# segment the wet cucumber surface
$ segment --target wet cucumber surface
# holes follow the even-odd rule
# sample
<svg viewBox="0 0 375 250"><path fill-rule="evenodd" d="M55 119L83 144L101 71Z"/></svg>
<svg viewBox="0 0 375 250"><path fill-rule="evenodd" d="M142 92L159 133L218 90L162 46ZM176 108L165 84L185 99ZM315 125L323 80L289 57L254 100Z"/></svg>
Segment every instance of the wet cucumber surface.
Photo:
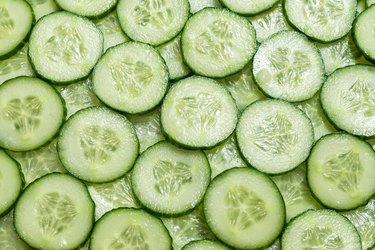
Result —
<svg viewBox="0 0 375 250"><path fill-rule="evenodd" d="M0 5L0 249L112 250L251 249L279 250L308 249L346 250L375 250L375 244L375 43L375 1L368 0L102 0L1 0Z"/></svg>

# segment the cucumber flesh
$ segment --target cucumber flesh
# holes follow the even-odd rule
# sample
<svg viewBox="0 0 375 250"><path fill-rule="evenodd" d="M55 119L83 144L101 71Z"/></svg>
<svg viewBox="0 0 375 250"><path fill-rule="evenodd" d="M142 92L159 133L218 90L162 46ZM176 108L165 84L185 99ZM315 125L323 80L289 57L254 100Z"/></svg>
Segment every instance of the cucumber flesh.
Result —
<svg viewBox="0 0 375 250"><path fill-rule="evenodd" d="M197 241L191 242L188 244L184 246L182 250L200 250L204 249L209 250L229 250L229 248L217 241L205 240L199 240L201 241Z"/></svg>
<svg viewBox="0 0 375 250"><path fill-rule="evenodd" d="M190 13L194 14L195 13L205 8L210 7L215 7L220 8L221 6L220 1L218 0L189 0L190 6Z"/></svg>
<svg viewBox="0 0 375 250"><path fill-rule="evenodd" d="M36 20L38 20L44 16L60 10L60 8L59 8L54 0L26 0L31 6L33 10Z"/></svg>
<svg viewBox="0 0 375 250"><path fill-rule="evenodd" d="M366 58L371 62L375 63L375 50L374 46L375 40L375 28L372 26L375 22L375 6L371 6L361 13L357 18L353 26L353 33L355 41L358 47L363 53Z"/></svg>
<svg viewBox="0 0 375 250"><path fill-rule="evenodd" d="M20 239L16 232L14 228L13 221L13 212L11 211L6 215L0 218L0 248L3 250L31 250L31 249L25 242Z"/></svg>

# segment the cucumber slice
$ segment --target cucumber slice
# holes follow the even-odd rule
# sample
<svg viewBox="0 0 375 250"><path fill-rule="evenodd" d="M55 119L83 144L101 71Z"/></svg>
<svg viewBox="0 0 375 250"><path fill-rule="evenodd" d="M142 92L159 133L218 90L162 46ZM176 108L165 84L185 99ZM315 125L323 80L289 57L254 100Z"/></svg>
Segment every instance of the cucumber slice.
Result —
<svg viewBox="0 0 375 250"><path fill-rule="evenodd" d="M339 128L355 135L370 137L375 135L375 84L374 80L375 76L375 66L358 65L354 65L337 70L332 74L328 78L324 84L321 93L321 100L322 106L329 119Z"/></svg>
<svg viewBox="0 0 375 250"><path fill-rule="evenodd" d="M275 183L279 189L283 197L285 203L286 209L286 221L288 222L293 218L309 209L317 209L322 207L313 197L309 189L306 178L306 164L304 163L298 167L294 170L285 174L272 177L272 179Z"/></svg>
<svg viewBox="0 0 375 250"><path fill-rule="evenodd" d="M65 173L66 171L59 159L56 148L56 144L55 140L50 143L36 150L23 152L16 152L8 151L8 154L15 159L19 163L24 177L25 185L28 185L38 178L50 173L55 172Z"/></svg>
<svg viewBox="0 0 375 250"><path fill-rule="evenodd" d="M225 171L214 179L210 184L204 199L204 211L207 222L210 228L217 237L225 243L235 248L246 249L251 249L264 247L271 244L281 232L284 225L285 217L285 208L283 199L278 189L272 180L266 175L253 169L247 168L236 168Z"/></svg>
<svg viewBox="0 0 375 250"><path fill-rule="evenodd" d="M38 249L74 249L81 245L89 235L94 222L94 204L90 197L85 184L75 178L65 174L53 173L39 179L28 186L20 197L15 207L14 214L14 222L15 228L20 237L31 246Z"/></svg>
<svg viewBox="0 0 375 250"><path fill-rule="evenodd" d="M4 60L0 60L0 85L7 80L20 76L34 76L34 71L30 63L27 55L28 45L26 45L21 49L13 56L9 58Z"/></svg>
<svg viewBox="0 0 375 250"><path fill-rule="evenodd" d="M56 0L26 0L31 6L33 10L36 20L38 20L44 16L60 10L55 1Z"/></svg>
<svg viewBox="0 0 375 250"><path fill-rule="evenodd" d="M310 188L315 197L325 206L339 210L344 210L353 209L366 203L375 192L375 153L369 144L351 135L342 133L340 134L332 134L322 137L314 146L308 160L308 166L307 177Z"/></svg>
<svg viewBox="0 0 375 250"><path fill-rule="evenodd" d="M321 210L310 210L302 214L290 222L287 226L282 236L281 244L283 249L293 250L308 249L329 249L352 250L361 250L361 240L354 226L343 216L331 210L319 209Z"/></svg>
<svg viewBox="0 0 375 250"><path fill-rule="evenodd" d="M129 115L128 117L129 121L133 124L139 140L140 146L140 153L144 152L146 149L160 141L165 140L161 130L160 123L160 108L153 111L145 114L137 115Z"/></svg>
<svg viewBox="0 0 375 250"><path fill-rule="evenodd" d="M137 160L134 166L132 176L132 186L134 193L141 204L152 211L161 214L170 215L181 214L192 209L202 200L207 187L210 181L210 177L211 173L209 164L206 157L202 151L190 151L179 148L166 141L162 141L147 149Z"/></svg>
<svg viewBox="0 0 375 250"><path fill-rule="evenodd" d="M225 78L217 80L224 85L229 91L234 99L239 110L242 111L249 105L255 101L260 99L264 99L265 97L254 82L252 73L253 67L252 62L251 62L243 68L240 72Z"/></svg>
<svg viewBox="0 0 375 250"><path fill-rule="evenodd" d="M229 248L217 241L207 240L198 240L200 241L195 241L191 242L183 247L182 250L229 250Z"/></svg>
<svg viewBox="0 0 375 250"><path fill-rule="evenodd" d="M133 193L131 185L131 174L128 174L121 178L112 182L97 184L92 183L88 185L88 189L92 198L95 203L95 217L97 221L100 218L107 212L113 209L123 207L131 207L135 208L139 207L138 203Z"/></svg>
<svg viewBox="0 0 375 250"><path fill-rule="evenodd" d="M271 9L249 18L256 31L257 42L261 43L272 35L278 33L276 32L287 30L292 30L288 24L283 12L282 5L280 2Z"/></svg>
<svg viewBox="0 0 375 250"><path fill-rule="evenodd" d="M225 9L213 8L205 8L192 16L187 22L182 34L181 40L181 44L184 58L188 66L197 74L217 78L224 77L239 71L251 60L256 50L257 45L255 31L250 22L245 18L237 15Z"/></svg>
<svg viewBox="0 0 375 250"><path fill-rule="evenodd" d="M91 71L102 54L103 48L103 36L99 29L90 21L82 17L66 12L63 11L50 14L39 20L32 31L29 43L29 55L32 63L37 73L41 76L53 82L57 82L62 84L86 78Z"/></svg>
<svg viewBox="0 0 375 250"><path fill-rule="evenodd" d="M176 80L188 76L191 72L188 66L184 63L184 59L183 59L181 46L180 39L181 41L181 37L180 35L175 38L169 42L160 46L157 48L161 55L165 61L168 68L170 80Z"/></svg>
<svg viewBox="0 0 375 250"><path fill-rule="evenodd" d="M100 100L109 106L120 111L132 114L146 112L156 107L162 100L167 90L168 84L168 71L164 61L158 52L151 46L137 42L128 42L116 46L108 50L95 67L93 74L93 90Z"/></svg>
<svg viewBox="0 0 375 250"><path fill-rule="evenodd" d="M368 7L369 7L373 4L375 4L375 0L367 0L366 2Z"/></svg>
<svg viewBox="0 0 375 250"><path fill-rule="evenodd" d="M21 240L15 231L13 224L13 212L9 212L5 217L0 218L0 248L3 250L31 250L31 248Z"/></svg>
<svg viewBox="0 0 375 250"><path fill-rule="evenodd" d="M61 97L55 89L45 82L36 78L30 77L18 77L7 81L0 86L0 123L2 127L0 131L0 147L15 151L24 151L36 149L50 141L58 131L64 120L66 115L65 104Z"/></svg>
<svg viewBox="0 0 375 250"><path fill-rule="evenodd" d="M287 17L293 26L313 39L322 42L330 42L343 37L350 31L353 22L356 15L357 0L328 0L324 1L308 0L285 0L284 6Z"/></svg>
<svg viewBox="0 0 375 250"><path fill-rule="evenodd" d="M73 13L79 15L94 18L92 17L96 17L104 15L109 12L112 8L114 8L117 3L117 0L78 0L80 1L74 0L55 0L59 7L65 10Z"/></svg>
<svg viewBox="0 0 375 250"><path fill-rule="evenodd" d="M371 247L375 247L375 197L373 197L366 205L350 211L344 212L341 214L348 218L351 222L356 228L361 238L362 243L362 247L364 250L371 249Z"/></svg>
<svg viewBox="0 0 375 250"><path fill-rule="evenodd" d="M374 26L375 20L375 6L371 6L360 14L355 21L353 26L353 30L354 40L359 48L367 59L375 64L375 30Z"/></svg>
<svg viewBox="0 0 375 250"><path fill-rule="evenodd" d="M9 210L13 205L15 203L23 188L23 178L19 168L19 164L2 150L0 149L0 197L0 215L2 215L9 211Z"/></svg>
<svg viewBox="0 0 375 250"><path fill-rule="evenodd" d="M238 14L248 16L257 14L272 8L279 0L249 0L221 0L221 3L226 7L232 11L238 13Z"/></svg>
<svg viewBox="0 0 375 250"><path fill-rule="evenodd" d="M155 46L163 44L178 35L184 26L189 16L189 4L188 0L119 0L117 7L117 12L121 26L125 33L133 40L150 44Z"/></svg>
<svg viewBox="0 0 375 250"><path fill-rule="evenodd" d="M314 137L313 128L310 121L304 113L293 105L283 101L277 100L265 100L259 101L252 104L243 112L236 129L236 134L239 148L246 161L252 166L263 172L270 174L280 174L292 170L305 161L309 154L313 144Z"/></svg>
<svg viewBox="0 0 375 250"><path fill-rule="evenodd" d="M194 14L195 13L205 8L210 7L215 7L220 8L221 6L220 1L218 0L189 0L190 6L190 13Z"/></svg>
<svg viewBox="0 0 375 250"><path fill-rule="evenodd" d="M34 22L34 18L31 6L27 2L23 0L2 0L0 4L0 59L5 59L9 57L17 52L18 48L23 46L23 42L28 36L32 28Z"/></svg>
<svg viewBox="0 0 375 250"><path fill-rule="evenodd" d="M277 98L291 102L303 101L311 98L321 87L325 79L324 65L320 54L316 46L303 35L294 31L283 31L274 35L261 44L254 57L253 68L254 78L261 90L273 98Z"/></svg>
<svg viewBox="0 0 375 250"><path fill-rule="evenodd" d="M161 121L162 129L169 138L178 143L186 147L193 148L211 148L223 141L231 135L235 128L238 120L237 115L238 112L234 100L225 88L212 79L195 76L180 81L172 86L164 99L161 110Z"/></svg>
<svg viewBox="0 0 375 250"><path fill-rule="evenodd" d="M130 122L123 116L105 107L91 107L80 111L70 117L64 125L59 135L57 147L58 147L58 153L62 163L69 172L81 179L90 182L109 182L121 177L132 167L138 155L139 145L134 129Z"/></svg>
<svg viewBox="0 0 375 250"><path fill-rule="evenodd" d="M120 208L122 209L116 209L106 214L96 223L90 239L90 250L113 249L142 249L155 250L166 249L164 250L172 249L172 242L167 230L159 219L149 214L142 210L138 209Z"/></svg>

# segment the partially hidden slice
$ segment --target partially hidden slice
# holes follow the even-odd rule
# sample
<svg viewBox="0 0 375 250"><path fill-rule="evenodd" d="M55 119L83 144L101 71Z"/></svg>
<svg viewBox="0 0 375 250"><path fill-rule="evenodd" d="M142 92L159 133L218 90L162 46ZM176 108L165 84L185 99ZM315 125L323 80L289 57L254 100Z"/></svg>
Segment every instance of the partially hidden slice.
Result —
<svg viewBox="0 0 375 250"><path fill-rule="evenodd" d="M113 8L114 8L117 3L117 0L89 0L91 1L83 0L79 1L75 0L56 0L56 2L59 6L61 8L67 11L74 13L78 15L90 17L97 17L102 15L108 12Z"/></svg>
<svg viewBox="0 0 375 250"><path fill-rule="evenodd" d="M254 15L258 13L260 13L273 7L278 1L279 0L226 0L221 0L222 4L228 8L229 9L241 15Z"/></svg>
<svg viewBox="0 0 375 250"><path fill-rule="evenodd" d="M183 247L182 250L229 250L229 248L221 243L217 241L207 240L199 240L197 241L193 241Z"/></svg>
<svg viewBox="0 0 375 250"><path fill-rule="evenodd" d="M370 7L360 14L357 18L354 23L353 28L354 39L358 47L362 52L367 59L375 63L375 30L374 26L375 20L375 5Z"/></svg>

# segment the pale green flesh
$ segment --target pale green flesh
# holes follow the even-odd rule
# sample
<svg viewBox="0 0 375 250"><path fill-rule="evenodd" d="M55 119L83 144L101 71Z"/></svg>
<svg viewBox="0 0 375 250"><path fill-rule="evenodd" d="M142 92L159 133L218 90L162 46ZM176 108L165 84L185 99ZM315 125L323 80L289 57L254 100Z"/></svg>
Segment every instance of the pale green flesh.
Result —
<svg viewBox="0 0 375 250"><path fill-rule="evenodd" d="M354 30L354 35L357 44L361 51L368 57L373 61L375 61L375 46L374 48L375 40L375 25L374 27L375 19L375 6L371 6L363 12L361 14L356 20L353 30Z"/></svg>
<svg viewBox="0 0 375 250"><path fill-rule="evenodd" d="M221 6L220 1L218 0L189 0L190 6L190 13L194 14L195 13L205 8L210 7L216 7L220 8Z"/></svg>
<svg viewBox="0 0 375 250"><path fill-rule="evenodd" d="M283 227L285 218L285 209L283 199L276 186L267 176L255 170L248 168L238 168L226 171L214 179L211 183L207 191L204 201L204 211L207 222L210 228L220 240L233 247L244 249L253 249L268 246L275 240L280 233Z"/></svg>
<svg viewBox="0 0 375 250"><path fill-rule="evenodd" d="M159 104L167 91L168 83L168 70L162 58L155 49L148 45L136 42L127 42L112 48L103 56L95 67L93 74L93 89L97 96L106 104L115 109L128 113L133 114L145 112L152 109Z"/></svg>
<svg viewBox="0 0 375 250"><path fill-rule="evenodd" d="M370 5L375 4L375 0L367 0L367 6L372 6Z"/></svg>
<svg viewBox="0 0 375 250"><path fill-rule="evenodd" d="M103 107L93 107L80 111L73 116L64 124L58 140L58 149L59 156L66 169L71 173L83 180L91 182L107 182L120 177L126 173L132 166L138 154L138 141L133 127L125 117L113 111Z"/></svg>
<svg viewBox="0 0 375 250"><path fill-rule="evenodd" d="M127 35L134 40L150 44L156 46L166 42L173 38L182 30L189 16L189 4L188 0L160 0L156 1L150 0L120 0L117 6L117 12L121 26Z"/></svg>
<svg viewBox="0 0 375 250"><path fill-rule="evenodd" d="M181 44L184 57L187 64L195 73L210 77L224 77L239 71L250 61L256 50L256 41L255 30L249 21L245 18L237 15L225 9L207 8L195 14L188 20L181 37Z"/></svg>
<svg viewBox="0 0 375 250"><path fill-rule="evenodd" d="M298 29L308 36L320 41L327 42L336 40L346 35L350 31L352 22L355 19L357 0L330 0L317 2L313 0L286 0L284 4L285 12L290 22Z"/></svg>
<svg viewBox="0 0 375 250"><path fill-rule="evenodd" d="M263 172L271 174L279 174L293 169L302 163L308 156L314 140L313 128L309 119L302 111L288 103L277 100L266 100L256 102L251 105L243 112L236 129L236 134L239 147L245 159L254 167Z"/></svg>
<svg viewBox="0 0 375 250"><path fill-rule="evenodd" d="M78 0L80 1L74 0L56 0L56 3L63 9L70 12L75 13L75 14L84 16L93 17L98 16L104 14L114 7L117 2L117 0Z"/></svg>
<svg viewBox="0 0 375 250"><path fill-rule="evenodd" d="M229 248L217 241L205 240L201 240L199 241L191 242L191 243L185 246L184 246L183 250L204 250L202 249L209 250L229 250Z"/></svg>
<svg viewBox="0 0 375 250"><path fill-rule="evenodd" d="M31 248L24 243L19 237L15 231L13 224L13 213L12 211L5 215L4 217L0 218L0 248L3 250L31 250Z"/></svg>
<svg viewBox="0 0 375 250"><path fill-rule="evenodd" d="M49 141L58 131L65 117L65 109L64 104L60 96L55 89L45 82L36 78L28 77L19 77L8 81L4 84L0 86L0 124L2 124L2 128L0 131L0 145L4 148L16 151L24 151L36 149Z"/></svg>
<svg viewBox="0 0 375 250"><path fill-rule="evenodd" d="M33 10L36 20L38 20L44 16L60 10L55 1L53 0L26 0L31 6Z"/></svg>
<svg viewBox="0 0 375 250"><path fill-rule="evenodd" d="M270 8L278 2L278 0L221 0L223 4L224 5L231 10L241 15L253 15L264 11Z"/></svg>
<svg viewBox="0 0 375 250"><path fill-rule="evenodd" d="M237 110L235 102L227 90L212 79L194 76L180 81L172 86L165 98L162 105L161 112L161 122L164 132L175 141L186 146L196 148L207 148L212 147L229 137L235 128L237 121Z"/></svg>
<svg viewBox="0 0 375 250"><path fill-rule="evenodd" d="M208 162L202 151L190 151L178 148L165 141L157 144L149 148L140 156L134 166L132 176L132 184L133 190L138 200L149 209L155 212L163 214L180 214L194 208L202 199L206 189L210 180L210 170Z"/></svg>
<svg viewBox="0 0 375 250"><path fill-rule="evenodd" d="M294 31L284 31L278 33L262 43L254 57L253 68L254 79L262 90L271 97L281 99L292 102L303 101L312 97L321 87L324 81L324 67L323 62L316 46L304 36Z"/></svg>
<svg viewBox="0 0 375 250"><path fill-rule="evenodd" d="M117 209L104 215L95 226L90 239L90 250L112 250L135 249L159 250L164 249L166 250L171 249L171 240L167 230L159 219L141 210L131 209Z"/></svg>
<svg viewBox="0 0 375 250"><path fill-rule="evenodd" d="M324 205L336 209L343 210L352 209L366 203L369 198L375 193L375 184L373 180L375 179L375 153L372 149L369 144L355 137L348 134L332 134L324 137L318 141L313 148L312 152L308 160L308 170L307 177L311 191Z"/></svg>
<svg viewBox="0 0 375 250"><path fill-rule="evenodd" d="M362 249L370 249L371 246L375 246L375 229L374 231L375 225L375 197L372 197L366 205L350 211L344 212L341 214L349 219L356 228L361 238L362 242Z"/></svg>
<svg viewBox="0 0 375 250"><path fill-rule="evenodd" d="M347 250L361 250L361 240L354 226L344 217L332 210L318 209L320 210L310 210L304 213L292 221L287 227L282 236L281 244L283 249L294 250L308 249Z"/></svg>
<svg viewBox="0 0 375 250"><path fill-rule="evenodd" d="M323 86L321 93L321 100L322 106L329 119L339 128L355 135L370 137L375 135L375 84L374 80L375 76L375 66L355 65L343 68L336 71L328 78Z"/></svg>
<svg viewBox="0 0 375 250"><path fill-rule="evenodd" d="M17 232L23 240L35 248L42 249L74 249L83 243L91 230L94 222L94 205L84 184L73 177L63 174L51 174L40 179L28 187L21 196L16 205L14 213L14 224Z"/></svg>

